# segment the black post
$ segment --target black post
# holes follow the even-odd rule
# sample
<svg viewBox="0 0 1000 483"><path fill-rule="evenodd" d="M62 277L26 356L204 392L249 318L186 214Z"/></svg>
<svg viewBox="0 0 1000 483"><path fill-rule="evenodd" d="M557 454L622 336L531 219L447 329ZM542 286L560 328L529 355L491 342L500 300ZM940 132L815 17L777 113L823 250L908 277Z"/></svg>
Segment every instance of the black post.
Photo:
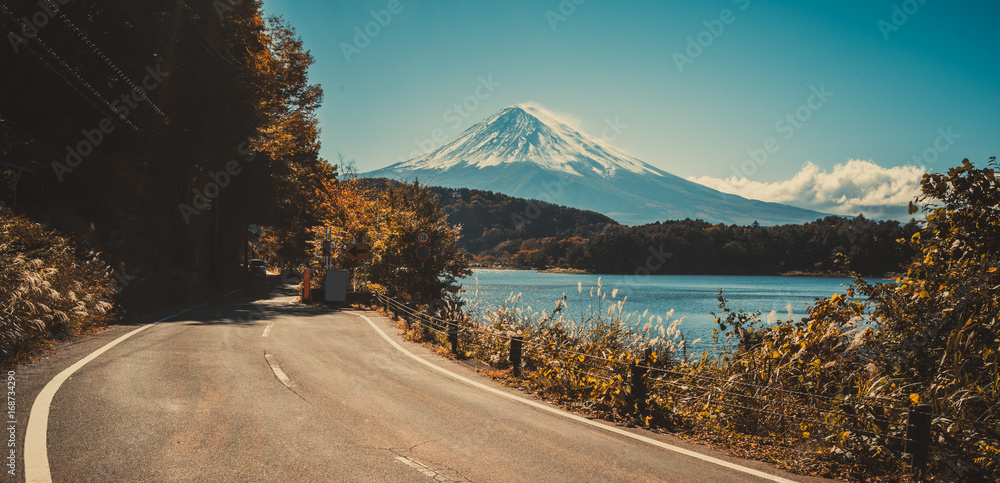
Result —
<svg viewBox="0 0 1000 483"><path fill-rule="evenodd" d="M648 348L644 352L644 356L641 367L634 362L630 365L631 379L631 395L638 414L641 418L647 414L646 402L648 395L648 390L646 382L647 370L645 366L649 364L652 349Z"/></svg>
<svg viewBox="0 0 1000 483"><path fill-rule="evenodd" d="M631 395L639 416L645 416L646 410L647 389L645 384L646 368L637 366L634 362L630 365L631 375Z"/></svg>
<svg viewBox="0 0 1000 483"><path fill-rule="evenodd" d="M457 323L453 321L448 321L448 329L447 333L451 348L452 353L459 357L458 346L458 330Z"/></svg>
<svg viewBox="0 0 1000 483"><path fill-rule="evenodd" d="M917 404L912 407L908 414L907 420L906 437L904 448L904 457L909 456L913 468L920 469L926 465L928 458L930 446L930 433L932 417L930 404Z"/></svg>
<svg viewBox="0 0 1000 483"><path fill-rule="evenodd" d="M512 374L517 377L521 377L521 370L520 370L522 355L523 338L519 336L511 338L510 342L509 361L512 366Z"/></svg>

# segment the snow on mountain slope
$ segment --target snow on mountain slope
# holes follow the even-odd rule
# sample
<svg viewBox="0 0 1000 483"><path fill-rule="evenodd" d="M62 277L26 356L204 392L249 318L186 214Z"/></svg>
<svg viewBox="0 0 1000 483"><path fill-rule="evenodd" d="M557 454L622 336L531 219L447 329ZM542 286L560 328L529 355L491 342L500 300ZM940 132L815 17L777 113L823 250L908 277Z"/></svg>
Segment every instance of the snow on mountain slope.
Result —
<svg viewBox="0 0 1000 483"><path fill-rule="evenodd" d="M664 174L663 172L630 155L575 130L559 120L541 107L529 104L519 104L504 109L484 121L469 128L453 141L425 154L389 168L397 170L408 170L447 169L462 164L479 167L495 166L505 163L531 162L547 169L578 175L587 175L589 170L605 178L613 177L618 168L638 173Z"/></svg>
<svg viewBox="0 0 1000 483"><path fill-rule="evenodd" d="M463 132L454 140L426 154L362 175L368 177L383 177L401 180L418 179L424 184L457 188L461 187L481 189L604 213L625 224L639 224L670 219L699 218L712 222L747 224L757 221L763 224L798 223L817 220L825 214L794 207L748 199L723 193L663 171L599 140L577 131L543 108L532 104L518 104L504 109Z"/></svg>

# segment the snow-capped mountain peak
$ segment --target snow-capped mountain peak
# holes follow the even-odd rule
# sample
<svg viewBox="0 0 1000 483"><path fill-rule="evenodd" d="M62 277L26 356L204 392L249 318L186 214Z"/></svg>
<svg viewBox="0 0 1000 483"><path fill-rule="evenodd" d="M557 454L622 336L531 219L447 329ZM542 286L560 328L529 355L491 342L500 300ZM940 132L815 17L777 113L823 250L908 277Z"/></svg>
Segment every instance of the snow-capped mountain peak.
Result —
<svg viewBox="0 0 1000 483"><path fill-rule="evenodd" d="M577 176L597 175L609 179L620 169L639 174L646 173L662 174L661 171L599 140L579 132L542 107L531 103L508 106L485 120L470 127L454 140L426 154L390 167L405 170L441 170L460 165L483 167L495 166L507 163L534 163L544 168Z"/></svg>

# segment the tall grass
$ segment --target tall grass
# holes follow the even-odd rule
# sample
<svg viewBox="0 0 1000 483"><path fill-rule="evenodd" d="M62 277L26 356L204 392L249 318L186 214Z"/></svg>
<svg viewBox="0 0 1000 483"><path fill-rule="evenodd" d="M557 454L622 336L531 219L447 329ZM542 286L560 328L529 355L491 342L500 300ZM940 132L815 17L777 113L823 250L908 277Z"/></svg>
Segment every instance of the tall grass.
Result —
<svg viewBox="0 0 1000 483"><path fill-rule="evenodd" d="M9 209L0 206L0 366L7 369L24 360L47 339L71 337L91 328L105 324L109 319L115 287L109 268L100 258L98 254L80 249L63 236L23 217L14 215Z"/></svg>
<svg viewBox="0 0 1000 483"><path fill-rule="evenodd" d="M519 295L512 295L499 307L486 309L476 306L464 309L455 304L445 304L435 307L421 307L459 326L459 357L472 357L504 372L496 374L506 378L512 371L509 352L512 338L519 337L524 341L519 377L507 380L544 397L595 415L621 421L631 421L646 425L665 424L670 420L670 408L654 395L645 403L649 411L643 416L636 412L636 400L629 395L630 368L634 364L663 369L676 365L675 355L684 351L685 342L679 328L682 320L670 321L672 312L664 316L626 311L626 298L618 298L617 291L605 292L599 279L597 286L585 294L582 285L578 285L577 301L569 303L565 295L551 312L541 312L522 305ZM406 326L408 338L447 344L445 327L415 322Z"/></svg>

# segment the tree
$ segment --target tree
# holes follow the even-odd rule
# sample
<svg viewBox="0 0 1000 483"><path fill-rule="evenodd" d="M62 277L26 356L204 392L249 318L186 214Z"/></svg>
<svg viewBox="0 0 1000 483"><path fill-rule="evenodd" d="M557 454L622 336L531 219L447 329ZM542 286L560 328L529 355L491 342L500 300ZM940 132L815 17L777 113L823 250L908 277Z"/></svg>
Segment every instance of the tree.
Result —
<svg viewBox="0 0 1000 483"><path fill-rule="evenodd" d="M469 255L457 245L461 228L450 225L444 212L430 190L415 182L403 184L393 184L372 196L374 203L372 226L368 234L372 244L373 257L369 271L372 280L390 288L395 295L409 302L426 304L455 292L457 279L471 274L469 267ZM428 245L431 255L425 260L419 260L416 253L418 247L417 234L422 231L428 232L430 239Z"/></svg>
<svg viewBox="0 0 1000 483"><path fill-rule="evenodd" d="M918 256L896 284L861 285L872 299L880 340L888 352L889 370L897 376L917 384L938 406L937 410L949 409L965 418L996 420L1000 414L1000 254L1000 180L992 168L977 169L966 158L961 166L950 169L946 174L925 174L921 182L920 207L911 203L911 214L921 208L927 214L925 227L909 240L901 240L917 250ZM998 168L995 157L990 159L990 166Z"/></svg>

